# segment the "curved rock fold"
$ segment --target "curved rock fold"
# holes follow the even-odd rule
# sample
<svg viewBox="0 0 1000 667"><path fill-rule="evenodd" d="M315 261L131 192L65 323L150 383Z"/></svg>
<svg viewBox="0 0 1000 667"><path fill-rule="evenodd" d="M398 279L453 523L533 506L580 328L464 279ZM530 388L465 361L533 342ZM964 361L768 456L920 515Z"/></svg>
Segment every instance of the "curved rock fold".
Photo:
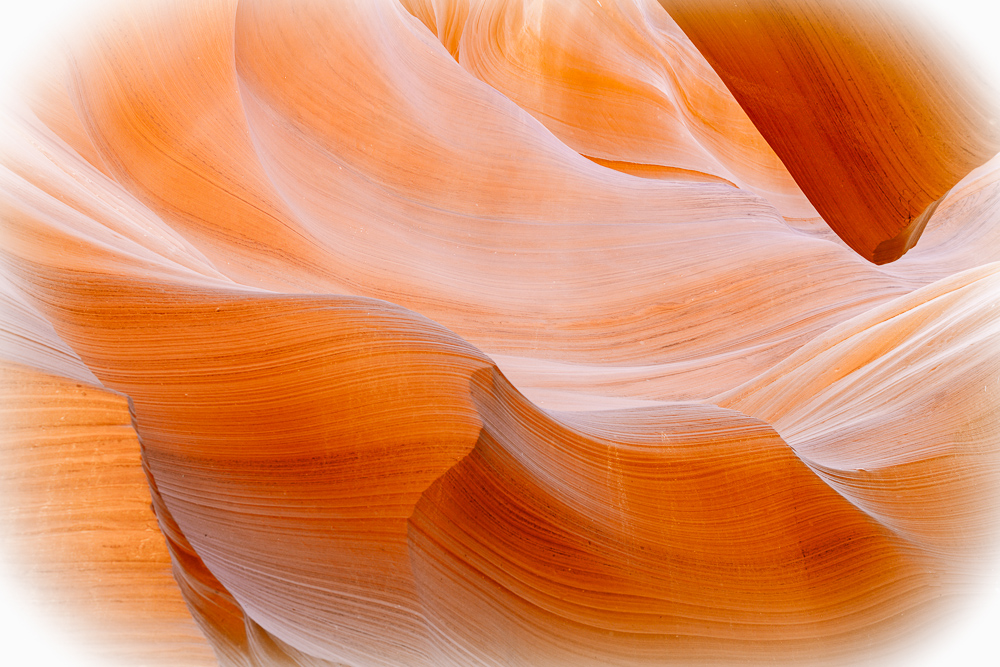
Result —
<svg viewBox="0 0 1000 667"><path fill-rule="evenodd" d="M678 665L835 663L886 654L959 604L995 550L1000 483L1000 167L988 96L948 87L949 58L927 49L883 8L793 0L766 3L516 0L213 0L128 6L79 34L60 61L2 109L0 171L4 527L47 565L33 575L51 595L115 626L82 629L109 661L161 656L163 664L286 665ZM93 582L127 580L130 592Z"/></svg>

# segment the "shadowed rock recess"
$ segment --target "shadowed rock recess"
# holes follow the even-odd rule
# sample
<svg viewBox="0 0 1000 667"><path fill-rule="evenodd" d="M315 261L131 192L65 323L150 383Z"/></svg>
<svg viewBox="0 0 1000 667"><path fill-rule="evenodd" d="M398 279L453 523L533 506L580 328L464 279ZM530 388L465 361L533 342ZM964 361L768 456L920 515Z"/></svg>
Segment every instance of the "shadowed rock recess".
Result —
<svg viewBox="0 0 1000 667"><path fill-rule="evenodd" d="M960 606L995 553L1000 501L1000 144L995 98L929 33L882 5L801 0L187 0L120 5L77 33L3 108L0 123L0 524L13 559L62 623L107 664L362 667L840 664L889 653Z"/></svg>

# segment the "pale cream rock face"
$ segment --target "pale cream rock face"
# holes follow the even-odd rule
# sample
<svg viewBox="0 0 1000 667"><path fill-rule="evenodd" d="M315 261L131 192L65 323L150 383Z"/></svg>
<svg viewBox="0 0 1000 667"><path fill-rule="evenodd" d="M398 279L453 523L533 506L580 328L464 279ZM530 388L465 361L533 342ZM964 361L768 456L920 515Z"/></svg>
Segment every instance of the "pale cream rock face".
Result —
<svg viewBox="0 0 1000 667"><path fill-rule="evenodd" d="M6 104L0 124L0 263L3 526L25 580L86 651L109 664L223 665L600 665L835 664L887 655L936 627L978 585L995 546L1000 469L1000 166L989 98L888 10L782 0L734 14L733 3L570 0L203 0L122 5L78 32Z"/></svg>

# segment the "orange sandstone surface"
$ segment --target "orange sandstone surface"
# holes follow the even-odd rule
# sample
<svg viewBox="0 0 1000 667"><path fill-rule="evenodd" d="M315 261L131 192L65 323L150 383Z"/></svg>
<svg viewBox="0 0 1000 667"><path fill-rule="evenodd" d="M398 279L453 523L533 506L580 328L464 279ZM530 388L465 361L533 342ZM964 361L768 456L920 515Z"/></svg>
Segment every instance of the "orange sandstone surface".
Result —
<svg viewBox="0 0 1000 667"><path fill-rule="evenodd" d="M919 33L882 6L785 0L752 3L634 0L211 0L122 6L83 31L4 108L0 126L0 462L0 525L38 590L72 616L95 654L112 664L362 666L839 664L886 653L954 608L979 581L1000 528L1000 163L996 111L945 55L922 47Z"/></svg>
<svg viewBox="0 0 1000 667"><path fill-rule="evenodd" d="M900 12L863 0L659 0L723 80L829 226L863 257L878 264L893 262L914 246L946 192L970 171L1000 151L1000 126L990 99L982 94L981 83L959 66L952 66L932 31L923 30Z"/></svg>

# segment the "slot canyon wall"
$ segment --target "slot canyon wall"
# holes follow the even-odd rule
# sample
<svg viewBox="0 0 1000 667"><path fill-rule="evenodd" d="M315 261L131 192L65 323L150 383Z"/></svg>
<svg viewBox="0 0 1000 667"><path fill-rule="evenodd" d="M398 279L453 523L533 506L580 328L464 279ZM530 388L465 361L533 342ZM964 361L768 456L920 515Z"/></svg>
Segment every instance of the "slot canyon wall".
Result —
<svg viewBox="0 0 1000 667"><path fill-rule="evenodd" d="M882 3L806 0L161 0L112 6L35 63L0 108L0 514L7 566L100 665L350 666L851 664L882 659L957 614L987 579L1000 534L1000 100L991 83L918 20Z"/></svg>

